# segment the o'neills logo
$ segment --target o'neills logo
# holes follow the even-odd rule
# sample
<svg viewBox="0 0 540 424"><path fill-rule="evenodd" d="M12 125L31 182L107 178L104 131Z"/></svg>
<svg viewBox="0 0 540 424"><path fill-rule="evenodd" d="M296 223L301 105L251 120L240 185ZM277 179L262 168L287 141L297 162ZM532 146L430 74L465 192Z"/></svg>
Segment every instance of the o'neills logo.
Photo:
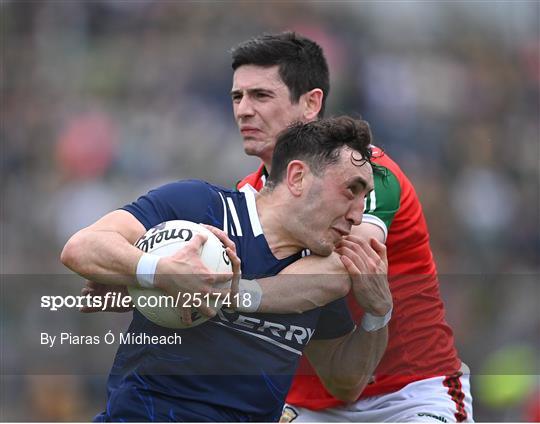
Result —
<svg viewBox="0 0 540 424"><path fill-rule="evenodd" d="M159 244L165 241L171 240L178 239L188 242L193 236L193 231L188 228L179 228L167 229L160 231L158 227L154 227L153 232L150 236L146 234L136 243L136 247L137 247L145 252L147 252L155 247L154 246Z"/></svg>

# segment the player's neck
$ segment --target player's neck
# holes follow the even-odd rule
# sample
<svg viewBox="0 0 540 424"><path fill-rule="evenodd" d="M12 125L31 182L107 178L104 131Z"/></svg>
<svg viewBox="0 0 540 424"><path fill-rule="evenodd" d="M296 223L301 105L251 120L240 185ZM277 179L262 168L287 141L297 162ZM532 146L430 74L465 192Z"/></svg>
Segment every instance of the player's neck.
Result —
<svg viewBox="0 0 540 424"><path fill-rule="evenodd" d="M263 160L264 167L267 175L269 175L271 171L271 160Z"/></svg>
<svg viewBox="0 0 540 424"><path fill-rule="evenodd" d="M257 196L256 201L258 214L265 238L274 256L278 259L284 259L302 250L302 248L292 236L284 224L289 219L288 214L287 201L272 193L268 193Z"/></svg>

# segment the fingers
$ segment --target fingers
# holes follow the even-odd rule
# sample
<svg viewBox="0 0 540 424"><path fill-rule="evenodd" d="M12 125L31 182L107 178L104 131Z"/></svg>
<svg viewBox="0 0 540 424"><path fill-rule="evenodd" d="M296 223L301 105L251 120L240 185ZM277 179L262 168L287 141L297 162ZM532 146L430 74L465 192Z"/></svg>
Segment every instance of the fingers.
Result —
<svg viewBox="0 0 540 424"><path fill-rule="evenodd" d="M386 258L386 245L375 238L370 238L370 245L377 254L382 258Z"/></svg>
<svg viewBox="0 0 540 424"><path fill-rule="evenodd" d="M347 271L349 275L353 275L360 274L359 270L354 263L350 258L344 255L343 254L340 258Z"/></svg>
<svg viewBox="0 0 540 424"><path fill-rule="evenodd" d="M349 247L352 250L360 254L362 250L366 256L373 258L378 258L378 255L370 245L369 242L361 238L354 236L345 236L338 244L338 246L342 246L341 245Z"/></svg>
<svg viewBox="0 0 540 424"><path fill-rule="evenodd" d="M227 285L220 287L213 286L208 292L208 296L211 298L215 298L218 299L228 295L231 291L231 290L228 284ZM227 284L232 277L232 276L227 280Z"/></svg>
<svg viewBox="0 0 540 424"><path fill-rule="evenodd" d="M84 296L90 295L91 296L96 295L96 289L101 285L90 280L86 280L85 285L81 290L81 295ZM84 313L90 313L99 312L100 309L96 307L84 306L83 306L79 308L79 312Z"/></svg>
<svg viewBox="0 0 540 424"><path fill-rule="evenodd" d="M109 285L95 282L90 280L86 280L85 285L81 290L81 295L85 297L87 296L94 297L101 297L106 298L109 292L115 294L119 297L129 296L127 286L113 285ZM128 306L128 307L112 305L106 303L105 306L98 307L85 305L79 308L79 312L84 313L107 312L127 312L132 310L133 306Z"/></svg>
<svg viewBox="0 0 540 424"><path fill-rule="evenodd" d="M374 264L378 264L380 260L387 264L386 251L386 246L374 238L370 238L368 241L356 236L346 236L338 243L337 248L345 246L352 250L357 254L367 259L371 260Z"/></svg>
<svg viewBox="0 0 540 424"><path fill-rule="evenodd" d="M205 281L209 284L213 285L226 283L232 280L233 276L234 276L233 272L227 273L214 274L210 274L208 279ZM212 288L211 290L213 291L216 289Z"/></svg>
<svg viewBox="0 0 540 424"><path fill-rule="evenodd" d="M235 274L239 274L241 271L241 261L239 257L237 256L236 251L232 250L231 248L227 247L226 252L229 257L231 261L232 267L232 272Z"/></svg>
<svg viewBox="0 0 540 424"><path fill-rule="evenodd" d="M339 256L350 277L356 300L363 310L382 317L392 306L392 299L386 275L387 267L385 246L374 239L366 241L353 237L342 241L336 250L341 256Z"/></svg>
<svg viewBox="0 0 540 424"><path fill-rule="evenodd" d="M199 224L201 225L208 230L214 234L222 243L226 248L229 248L235 252L236 252L236 246L234 242L229 238L226 232L222 230L212 226L205 224Z"/></svg>
<svg viewBox="0 0 540 424"><path fill-rule="evenodd" d="M230 259L232 264L232 269L233 275L231 283L230 293L231 297L233 297L238 294L239 288L239 282L241 275L241 262L237 255L235 251L233 251L227 246L226 252Z"/></svg>
<svg viewBox="0 0 540 424"><path fill-rule="evenodd" d="M340 256L345 258L353 264L358 273L364 273L368 272L368 267L367 262L369 259L362 250L356 251L347 246L342 246L336 250ZM349 271L349 268L346 269Z"/></svg>
<svg viewBox="0 0 540 424"><path fill-rule="evenodd" d="M191 313L191 308L189 307L180 307L180 311L181 317L182 322L187 325L191 325L192 324Z"/></svg>
<svg viewBox="0 0 540 424"><path fill-rule="evenodd" d="M365 264L370 260L375 260L379 259L378 255L363 241L360 243L353 242L348 240L341 240L337 246L336 250L338 253L343 252L348 252L349 257L354 261L355 259L350 255L352 254L356 257L360 258Z"/></svg>
<svg viewBox="0 0 540 424"><path fill-rule="evenodd" d="M195 308L195 307L184 306L180 307L180 312L181 320L185 325L189 326L193 324L192 315L193 310L196 309L200 314L209 318L209 319L213 318L217 314L216 310L212 307L203 303L201 305Z"/></svg>
<svg viewBox="0 0 540 424"><path fill-rule="evenodd" d="M210 318L212 318L217 314L216 310L206 305L201 305L201 306L197 308L198 312L201 314Z"/></svg>
<svg viewBox="0 0 540 424"><path fill-rule="evenodd" d="M182 250L192 250L198 253L200 252L202 247L206 242L208 238L208 235L201 233L196 233L193 237L185 246Z"/></svg>
<svg viewBox="0 0 540 424"><path fill-rule="evenodd" d="M91 280L86 280L85 283L85 288L92 289L97 289L101 286L103 286L103 284L98 283Z"/></svg>
<svg viewBox="0 0 540 424"><path fill-rule="evenodd" d="M105 284L98 283L94 281L90 280L86 280L85 285L81 291L83 295L89 294L93 295L100 294L104 294L112 290L109 290L109 286Z"/></svg>

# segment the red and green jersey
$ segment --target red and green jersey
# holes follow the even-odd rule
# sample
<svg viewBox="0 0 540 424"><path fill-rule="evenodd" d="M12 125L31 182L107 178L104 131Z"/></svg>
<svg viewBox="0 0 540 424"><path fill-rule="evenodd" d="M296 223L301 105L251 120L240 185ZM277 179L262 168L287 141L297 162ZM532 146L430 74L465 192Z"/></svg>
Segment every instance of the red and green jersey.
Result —
<svg viewBox="0 0 540 424"><path fill-rule="evenodd" d="M360 397L367 397L396 391L414 381L435 376L449 375L459 371L461 364L454 346L454 336L445 319L444 307L440 294L435 264L429 243L429 235L421 205L412 184L394 161L385 153L374 146L373 163L381 167L382 172L374 172L374 190L366 200L363 221L379 226L385 232L389 269L389 280L394 303L393 315L389 325L389 340L387 349L371 381ZM307 360L303 358L287 399L287 403L311 409L322 409L343 404L326 391ZM248 185L258 192L263 186L266 179L266 171L263 166L238 183L238 188ZM351 294L349 298L349 306L357 323L361 320L363 313Z"/></svg>

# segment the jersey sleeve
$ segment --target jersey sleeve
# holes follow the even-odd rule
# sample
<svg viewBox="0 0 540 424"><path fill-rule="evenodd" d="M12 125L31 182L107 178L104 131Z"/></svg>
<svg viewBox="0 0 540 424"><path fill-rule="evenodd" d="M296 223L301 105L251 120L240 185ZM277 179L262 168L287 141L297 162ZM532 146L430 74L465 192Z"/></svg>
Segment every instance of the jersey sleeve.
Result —
<svg viewBox="0 0 540 424"><path fill-rule="evenodd" d="M322 307L316 329L312 339L331 339L343 336L351 332L355 327L344 297Z"/></svg>
<svg viewBox="0 0 540 424"><path fill-rule="evenodd" d="M401 190L398 179L388 168L378 165L379 171L375 171L373 176L374 180L374 189L366 199L362 222L372 224L381 228L385 235L385 241L388 234L388 230L400 205Z"/></svg>
<svg viewBox="0 0 540 424"><path fill-rule="evenodd" d="M209 211L217 207L221 207L221 203L216 200L217 194L213 192L210 185L202 181L190 180L166 184L150 191L146 194L140 197L134 202L121 208L129 212L133 215L148 229L156 225L166 221L183 219L197 223L208 223L216 225L208 221Z"/></svg>

